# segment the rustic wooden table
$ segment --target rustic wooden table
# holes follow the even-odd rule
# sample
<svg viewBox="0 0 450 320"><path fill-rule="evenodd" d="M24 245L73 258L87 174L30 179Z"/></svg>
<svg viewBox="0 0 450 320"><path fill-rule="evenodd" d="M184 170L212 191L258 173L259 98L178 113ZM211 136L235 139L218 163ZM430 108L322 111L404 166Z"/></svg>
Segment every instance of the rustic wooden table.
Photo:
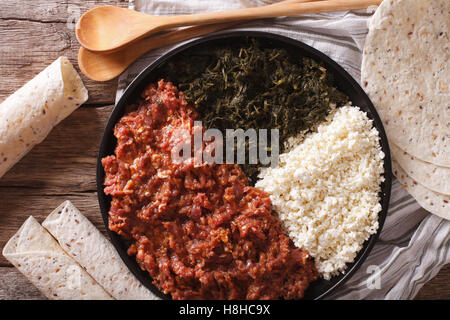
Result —
<svg viewBox="0 0 450 320"><path fill-rule="evenodd" d="M21 161L0 180L0 251L6 242L18 229L28 216L32 215L41 221L56 207L65 200L71 200L100 230L105 231L101 218L97 201L95 175L95 171L99 142L107 119L113 107L117 81L102 83L94 82L82 77L88 89L90 98L87 103L81 107L55 128L43 143L37 146ZM126 7L128 0L70 0L66 1L50 0L11 0L2 2L0 12L0 102L12 93L61 55L66 55L76 66L76 58L79 46L74 35L75 22L83 12L93 7L106 4ZM25 277L20 274L4 257L0 255L0 299L40 299L44 298ZM421 299L450 299L450 266L447 266L431 281L422 288L417 297Z"/></svg>

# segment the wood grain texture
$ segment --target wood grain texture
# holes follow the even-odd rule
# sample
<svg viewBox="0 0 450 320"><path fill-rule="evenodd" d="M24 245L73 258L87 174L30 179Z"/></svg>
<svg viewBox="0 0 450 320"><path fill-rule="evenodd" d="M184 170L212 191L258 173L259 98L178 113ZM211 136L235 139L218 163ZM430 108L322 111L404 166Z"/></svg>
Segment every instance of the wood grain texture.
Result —
<svg viewBox="0 0 450 320"><path fill-rule="evenodd" d="M64 200L71 200L99 229L104 230L97 201L96 186L96 164L99 145L105 125L113 106L93 108L82 107L77 110L54 129L42 144L37 146L9 171L0 181L0 248L4 247L9 238L15 233L29 215L35 216L38 220L43 219ZM0 265L9 265L5 258L0 256Z"/></svg>
<svg viewBox="0 0 450 320"><path fill-rule="evenodd" d="M127 1L110 0L94 1L73 0L65 2L54 0L50 1L42 0L34 1L16 0L14 1L2 1L0 13L0 68L1 85L0 90L0 101L2 101L59 57L63 55L68 57L78 71L76 60L79 47L74 31L76 21L85 11L96 6L108 4L126 7ZM110 104L114 102L116 86L116 80L103 83L96 83L82 76L84 82L89 91L89 104Z"/></svg>
<svg viewBox="0 0 450 320"><path fill-rule="evenodd" d="M430 281L424 285L418 293L415 298L417 300L434 300L438 299L443 300L450 300L450 263L442 268L438 274Z"/></svg>
<svg viewBox="0 0 450 320"><path fill-rule="evenodd" d="M95 105L81 107L56 127L42 144L37 146L5 175L0 180L0 251L30 214L42 222L50 212L65 200L71 200L105 235L105 230L99 211L96 192L95 171L98 149L102 133L109 115L113 108L116 86L115 81L107 83L97 83L83 79L90 92L90 103ZM68 27L67 21L82 12L97 5L108 4L126 6L128 1L110 0L69 0L64 2L57 0L11 0L2 2L0 13L0 100L12 93L62 54L67 55L75 65L78 47L73 30ZM0 299L44 299L37 289L0 254ZM448 265L431 281L425 285L417 295L417 299L450 299L450 265Z"/></svg>
<svg viewBox="0 0 450 320"><path fill-rule="evenodd" d="M0 180L0 190L8 187L21 188L48 194L62 194L72 192L81 192L92 191L96 188L95 181L95 168L100 140L108 118L113 108L113 105L95 108L81 107L55 127L46 139L38 145L8 172Z"/></svg>
<svg viewBox="0 0 450 320"><path fill-rule="evenodd" d="M25 20L37 21L42 23L49 22L61 22L66 23L67 20L72 18L79 12L83 13L87 10L102 5L111 5L125 7L128 5L128 0L67 0L63 1L57 0L17 0L11 1L2 1L2 9L0 12L0 19Z"/></svg>
<svg viewBox="0 0 450 320"><path fill-rule="evenodd" d="M0 269L0 300L37 300L46 299L46 297L39 292L39 290L34 287L25 276L20 273L16 268L10 267L4 267Z"/></svg>

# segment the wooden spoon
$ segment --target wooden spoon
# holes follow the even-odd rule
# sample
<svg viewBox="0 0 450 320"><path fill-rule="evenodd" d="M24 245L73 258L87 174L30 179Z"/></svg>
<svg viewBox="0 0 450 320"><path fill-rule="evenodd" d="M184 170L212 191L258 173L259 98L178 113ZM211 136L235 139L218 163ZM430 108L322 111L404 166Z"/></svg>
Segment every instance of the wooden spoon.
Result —
<svg viewBox="0 0 450 320"><path fill-rule="evenodd" d="M122 49L112 52L93 52L80 47L78 55L78 63L81 70L88 78L97 81L107 81L113 79L121 74L129 66L141 56L150 51L164 46L183 41L231 27L243 22L231 22L229 23L224 23L190 27L185 29L173 31L165 34L155 36L138 41ZM273 4L271 6L281 5L281 3L296 2L302 1L307 2L312 0L285 0L285 1Z"/></svg>
<svg viewBox="0 0 450 320"><path fill-rule="evenodd" d="M129 66L141 56L150 51L160 47L179 42L224 29L232 26L238 24L238 22L226 23L192 27L182 30L178 30L164 34L141 40L117 51L111 52L93 52L80 47L78 55L78 63L81 71L89 78L96 81L108 81L120 75Z"/></svg>
<svg viewBox="0 0 450 320"><path fill-rule="evenodd" d="M366 8L371 5L379 5L383 0L330 0L326 1L310 2L303 3L299 1L280 4L276 6L266 6L234 10L165 17L150 15L128 9L111 6L103 6L92 9L86 12L77 23L76 32L78 40L82 46L91 51L111 51L119 49L132 42L160 31L172 28L193 25L199 25L267 18L283 16L291 16L299 14L315 13L335 11L343 11Z"/></svg>

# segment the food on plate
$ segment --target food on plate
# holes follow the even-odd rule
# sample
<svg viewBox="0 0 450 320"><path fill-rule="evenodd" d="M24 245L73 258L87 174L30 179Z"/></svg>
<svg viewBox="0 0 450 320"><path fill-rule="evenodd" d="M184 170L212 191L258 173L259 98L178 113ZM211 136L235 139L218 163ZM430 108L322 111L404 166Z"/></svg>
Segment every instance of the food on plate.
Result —
<svg viewBox="0 0 450 320"><path fill-rule="evenodd" d="M104 193L111 198L108 215L109 229L122 237L141 268L148 272L156 288L175 299L301 299L310 283L321 277L328 279L344 271L370 237L378 231L381 189L384 178L384 154L381 149L379 133L365 112L351 105L348 97L337 88L332 75L322 64L280 48L264 46L254 39L247 38L229 45L200 46L179 54L158 68L155 74L164 80L148 85L137 102L127 107L114 129L115 143L114 153L103 158L102 163L105 172ZM201 140L199 153L196 137L208 134L207 129L216 129L228 138L228 130L279 129L282 152L279 167L264 168L257 181L261 163L253 165L222 164L218 161L197 162L196 155L210 149L222 148L225 144L220 140L218 146L208 138ZM183 159L178 158L180 143L189 146L182 149ZM234 149L244 146L243 140L238 141ZM244 144L249 152L249 139Z"/></svg>
<svg viewBox="0 0 450 320"><path fill-rule="evenodd" d="M256 129L279 129L280 146L283 147L284 141L300 132L309 130L324 119L333 107L340 107L348 102L349 98L335 87L333 76L323 65L310 58L300 57L283 48L264 47L259 41L251 38L244 41L237 41L230 46L218 45L201 49L188 50L180 56L169 61L164 72L185 95L187 100L196 108L206 128L216 128L224 132L228 128ZM251 183L255 182L260 164L255 165L246 163L242 168L249 178Z"/></svg>
<svg viewBox="0 0 450 320"><path fill-rule="evenodd" d="M42 142L54 127L88 99L88 93L79 76L67 58L61 57L0 104L0 178L17 162L38 143Z"/></svg>
<svg viewBox="0 0 450 320"><path fill-rule="evenodd" d="M129 270L123 262L113 246L101 233L70 201L65 201L52 212L44 221L41 225L56 239L67 254L77 262L114 298L120 300L149 300L156 299L156 296L139 282Z"/></svg>
<svg viewBox="0 0 450 320"><path fill-rule="evenodd" d="M95 299L108 300L113 299L78 263L71 258L66 253L46 230L31 216L30 216L14 236L8 241L3 250L3 256L9 261L22 273L48 298L54 300L90 300Z"/></svg>
<svg viewBox="0 0 450 320"><path fill-rule="evenodd" d="M390 141L409 154L419 159L439 166L450 167L450 103L450 43L449 39L450 21L450 0L399 0L395 1L383 1L371 19L363 53L362 74L361 84L373 102L382 120Z"/></svg>
<svg viewBox="0 0 450 320"><path fill-rule="evenodd" d="M390 144L391 153L393 157L398 164L410 177L432 191L448 195L450 195L450 168L437 166L431 163L425 162L411 155L397 147L395 144Z"/></svg>
<svg viewBox="0 0 450 320"><path fill-rule="evenodd" d="M326 280L345 270L347 263L353 262L364 243L378 228L378 214L381 210L379 195L384 171L383 163L384 155L380 146L378 130L373 127L372 120L368 119L367 114L352 106L344 106L329 115L327 121L319 125L316 132L310 133L288 152L280 155L278 168L263 168L255 186L267 192L278 215L289 236L297 247L305 248L314 258L318 270Z"/></svg>
<svg viewBox="0 0 450 320"><path fill-rule="evenodd" d="M403 186L417 201L422 207L432 213L448 220L450 220L450 196L433 191L427 188L415 180L410 177L401 167L396 161L393 161L392 164L394 174Z"/></svg>
<svg viewBox="0 0 450 320"><path fill-rule="evenodd" d="M238 165L209 163L195 164L192 157L178 164L171 160L172 150L182 139L191 140L194 132L194 120L199 119L198 113L186 100L183 94L169 82L161 80L157 85L151 84L144 90L141 101L136 105L131 105L115 127L114 134L117 139L115 154L101 159L105 171L104 192L112 197L109 213L109 228L131 242L128 253L135 256L141 268L149 272L156 287L174 299L289 299L302 298L308 285L319 276L308 251L296 247L284 232L272 209L271 202L267 194L259 189L249 186L247 177ZM189 134L180 138L176 131L184 128Z"/></svg>

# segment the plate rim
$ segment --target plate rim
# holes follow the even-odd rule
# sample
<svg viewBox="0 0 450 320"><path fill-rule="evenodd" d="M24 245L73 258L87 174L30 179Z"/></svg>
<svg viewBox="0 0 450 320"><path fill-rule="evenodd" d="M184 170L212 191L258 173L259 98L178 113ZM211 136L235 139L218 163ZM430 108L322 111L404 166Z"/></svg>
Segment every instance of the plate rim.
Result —
<svg viewBox="0 0 450 320"><path fill-rule="evenodd" d="M379 226L377 232L369 237L363 244L363 248L358 253L354 262L350 263L344 272L334 277L341 277L336 281L324 292L310 298L315 300L324 298L348 281L364 262L381 234L388 211L392 184L392 175L391 158L389 144L383 124L372 102L360 85L347 71L336 62L325 54L301 41L278 34L262 31L233 31L222 31L203 37L196 38L182 43L169 50L145 67L128 85L112 111L106 123L102 136L98 152L96 172L97 196L103 221L108 235L115 249L127 267L142 284L160 298L165 299L171 299L170 295L165 295L151 283L151 277L147 272L140 269L134 257L128 256L123 239L116 233L109 229L108 216L110 197L104 194L104 170L101 162L102 158L112 154L104 151L112 138L112 131L119 118L117 118L124 108L130 104L129 98L133 95L136 88L159 67L173 56L183 51L210 41L226 40L226 38L238 37L245 38L262 38L286 43L299 49L302 53L306 52L316 60L328 65L327 70L342 77L352 89L366 101L367 107L370 111L370 117L373 121L373 126L377 128L380 138L380 145L385 155L384 159L384 179L379 202L382 208L378 215ZM328 70L331 65L332 70Z"/></svg>

